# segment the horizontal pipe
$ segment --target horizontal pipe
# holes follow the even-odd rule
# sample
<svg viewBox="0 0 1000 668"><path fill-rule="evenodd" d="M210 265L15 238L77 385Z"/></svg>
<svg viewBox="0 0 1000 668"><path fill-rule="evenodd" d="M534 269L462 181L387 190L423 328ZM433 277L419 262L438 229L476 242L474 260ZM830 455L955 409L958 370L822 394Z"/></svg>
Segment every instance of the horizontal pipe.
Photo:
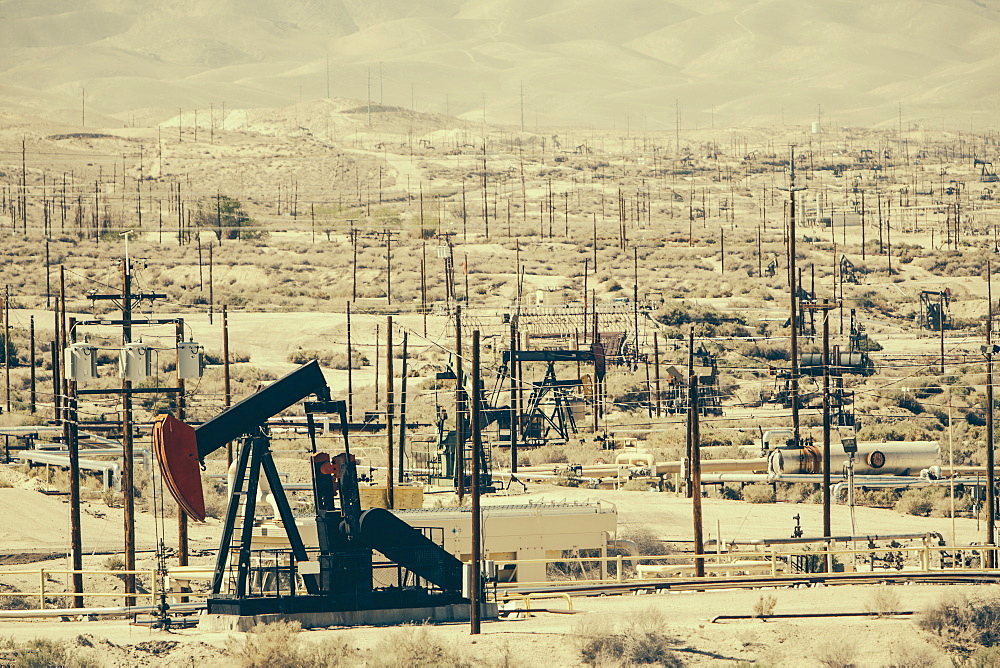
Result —
<svg viewBox="0 0 1000 668"><path fill-rule="evenodd" d="M127 615L135 613L156 612L160 610L160 605L148 605L146 606L133 606L90 608L33 609L25 610L0 610L0 619L9 619L43 617L69 617L81 615L94 616L104 616ZM186 612L194 612L207 608L207 603L187 603L169 606L169 611ZM182 593L171 593L170 595L180 596Z"/></svg>
<svg viewBox="0 0 1000 668"><path fill-rule="evenodd" d="M908 616L918 614L913 611L886 611L877 613L869 612L845 612L801 613L770 614L754 615L719 615L712 618L709 623L716 623L721 620L774 619L819 618L854 617Z"/></svg>

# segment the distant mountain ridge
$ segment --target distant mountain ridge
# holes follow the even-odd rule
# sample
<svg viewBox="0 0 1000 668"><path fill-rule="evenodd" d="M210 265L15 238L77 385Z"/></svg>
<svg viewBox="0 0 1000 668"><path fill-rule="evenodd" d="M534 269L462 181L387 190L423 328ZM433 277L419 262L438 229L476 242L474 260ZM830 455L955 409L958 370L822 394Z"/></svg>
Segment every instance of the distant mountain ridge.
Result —
<svg viewBox="0 0 1000 668"><path fill-rule="evenodd" d="M1000 70L995 45L1000 43L1000 0L618 0L160 0L9 0L0 2L0 92L4 107L69 120L78 117L82 92L94 114L123 114L138 109L175 110L213 105L280 106L328 96L343 97L372 101L482 120L485 96L486 118L492 122L521 123L522 81L525 125L557 123L659 129L674 128L676 104L683 127L812 120L821 114L834 123L895 123L900 109L907 122L956 124L987 123L1000 104Z"/></svg>

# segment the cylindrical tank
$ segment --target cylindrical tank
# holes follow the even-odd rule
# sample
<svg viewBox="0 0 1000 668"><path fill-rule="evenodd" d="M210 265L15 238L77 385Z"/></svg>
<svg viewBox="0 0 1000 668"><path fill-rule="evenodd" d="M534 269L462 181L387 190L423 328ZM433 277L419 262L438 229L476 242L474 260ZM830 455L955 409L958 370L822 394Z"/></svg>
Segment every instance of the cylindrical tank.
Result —
<svg viewBox="0 0 1000 668"><path fill-rule="evenodd" d="M842 373L853 373L863 375L867 375L872 371L870 359L866 352L843 352L840 356L840 365Z"/></svg>
<svg viewBox="0 0 1000 668"><path fill-rule="evenodd" d="M65 350L64 369L64 378L68 380L82 381L97 378L97 347L83 342L69 345Z"/></svg>
<svg viewBox="0 0 1000 668"><path fill-rule="evenodd" d="M123 346L119 359L119 376L124 379L134 381L140 381L152 376L152 348L146 344L138 343L128 343Z"/></svg>
<svg viewBox="0 0 1000 668"><path fill-rule="evenodd" d="M185 341L178 343L177 347L178 361L177 367L179 379L190 379L201 378L203 371L203 347L199 344L193 341Z"/></svg>
<svg viewBox="0 0 1000 668"><path fill-rule="evenodd" d="M618 454L615 459L615 464L625 464L629 465L642 464L652 467L655 463L655 459L654 455L650 453L638 452L632 451Z"/></svg>
<svg viewBox="0 0 1000 668"><path fill-rule="evenodd" d="M940 465L940 445L935 441L860 442L854 462L854 470L857 475L917 475L923 470ZM768 470L777 474L822 474L822 446L815 444L798 448L786 448L772 451L769 456ZM831 474L840 475L848 464L849 458L840 443L831 446Z"/></svg>

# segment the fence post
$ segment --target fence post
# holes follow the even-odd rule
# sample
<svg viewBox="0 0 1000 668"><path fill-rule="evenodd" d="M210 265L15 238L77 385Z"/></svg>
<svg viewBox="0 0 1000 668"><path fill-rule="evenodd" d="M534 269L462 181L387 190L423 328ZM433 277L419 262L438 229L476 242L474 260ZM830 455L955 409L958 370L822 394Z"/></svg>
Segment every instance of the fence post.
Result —
<svg viewBox="0 0 1000 668"><path fill-rule="evenodd" d="M776 550L772 548L771 557L771 577L773 578L777 576L777 557Z"/></svg>
<svg viewBox="0 0 1000 668"><path fill-rule="evenodd" d="M39 609L46 609L45 596L45 573L44 569L39 569L40 582L39 591Z"/></svg>
<svg viewBox="0 0 1000 668"><path fill-rule="evenodd" d="M927 573L930 569L930 549L929 545L925 541L921 554L922 570Z"/></svg>
<svg viewBox="0 0 1000 668"><path fill-rule="evenodd" d="M617 565L616 577L618 582L624 582L623 563L623 556L620 554L616 555Z"/></svg>

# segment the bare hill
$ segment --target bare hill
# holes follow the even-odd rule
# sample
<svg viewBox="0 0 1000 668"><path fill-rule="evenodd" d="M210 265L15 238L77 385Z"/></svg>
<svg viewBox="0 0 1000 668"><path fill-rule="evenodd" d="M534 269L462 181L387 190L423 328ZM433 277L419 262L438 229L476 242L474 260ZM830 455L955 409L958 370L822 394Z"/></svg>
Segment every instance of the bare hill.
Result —
<svg viewBox="0 0 1000 668"><path fill-rule="evenodd" d="M51 118L78 120L84 87L94 125L137 109L160 108L164 117L184 108L275 106L327 96L327 58L331 97L366 99L370 83L374 101L482 119L484 98L489 121L520 122L520 86L524 82L526 123L579 123L672 129L675 101L679 102L683 127L812 119L821 108L834 123L896 123L900 103L905 120L938 123L950 117L967 129L970 115L992 113L1000 99L994 82L998 56L989 48L1000 34L1000 14L992 3L969 0L722 0L625 1L429 0L328 0L168 0L154 4L132 0L17 0L0 4L0 82L8 108L39 110Z"/></svg>

